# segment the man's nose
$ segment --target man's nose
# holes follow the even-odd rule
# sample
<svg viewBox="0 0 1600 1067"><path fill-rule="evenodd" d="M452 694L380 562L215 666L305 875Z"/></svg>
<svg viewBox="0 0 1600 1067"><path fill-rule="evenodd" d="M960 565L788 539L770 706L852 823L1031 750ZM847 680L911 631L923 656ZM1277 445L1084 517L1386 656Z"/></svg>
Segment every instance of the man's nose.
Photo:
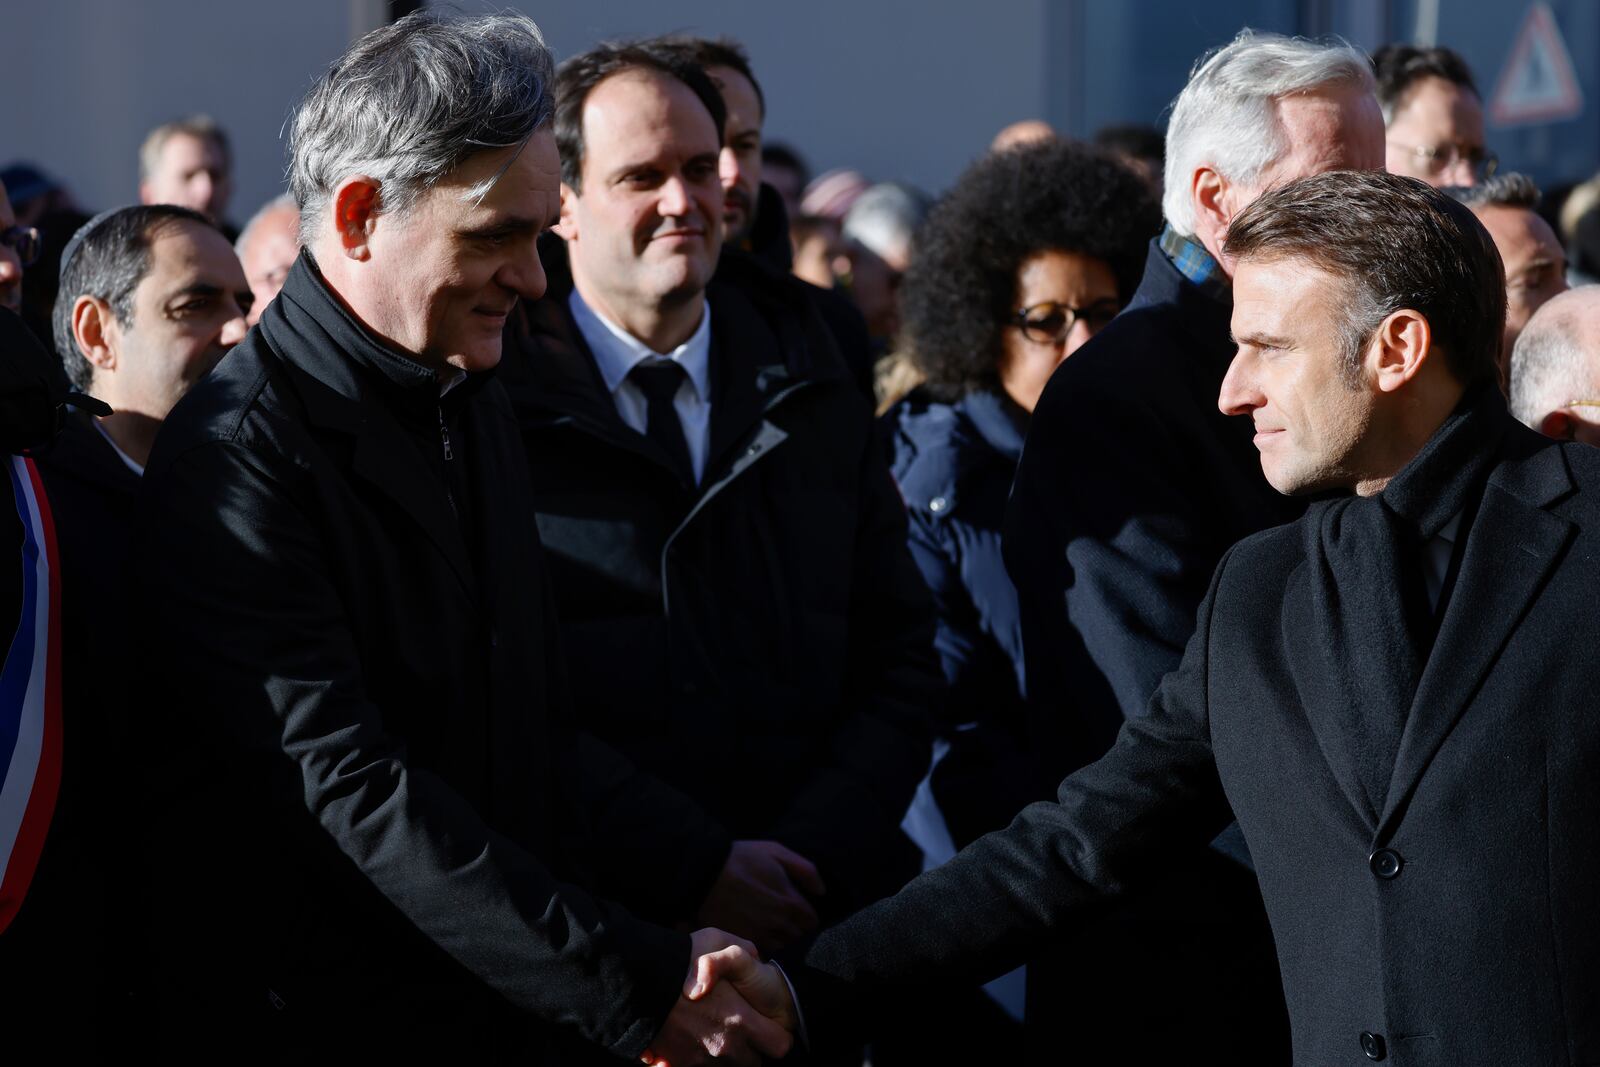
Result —
<svg viewBox="0 0 1600 1067"><path fill-rule="evenodd" d="M224 323L219 339L221 344L226 347L231 347L239 343L244 337L248 330L247 318L246 313L236 307L235 314Z"/></svg>
<svg viewBox="0 0 1600 1067"><path fill-rule="evenodd" d="M658 206L658 213L665 217L680 217L689 213L691 201L686 183L680 176L671 176L662 184Z"/></svg>
<svg viewBox="0 0 1600 1067"><path fill-rule="evenodd" d="M1218 407L1225 415L1240 415L1247 414L1261 406L1260 398L1249 371L1247 357L1242 352L1235 355L1225 376L1219 392Z"/></svg>
<svg viewBox="0 0 1600 1067"><path fill-rule="evenodd" d="M499 283L525 300L536 300L543 296L547 287L547 278L537 248L537 243L532 243L526 255L514 256L498 274Z"/></svg>
<svg viewBox="0 0 1600 1067"><path fill-rule="evenodd" d="M1441 176L1444 180L1444 184L1452 186L1470 186L1476 183L1477 179L1476 169L1471 161L1467 158L1459 156L1446 166Z"/></svg>
<svg viewBox="0 0 1600 1067"><path fill-rule="evenodd" d="M736 152L730 147L724 147L719 154L719 177L721 185L725 190L733 188L738 185L742 175L742 169Z"/></svg>

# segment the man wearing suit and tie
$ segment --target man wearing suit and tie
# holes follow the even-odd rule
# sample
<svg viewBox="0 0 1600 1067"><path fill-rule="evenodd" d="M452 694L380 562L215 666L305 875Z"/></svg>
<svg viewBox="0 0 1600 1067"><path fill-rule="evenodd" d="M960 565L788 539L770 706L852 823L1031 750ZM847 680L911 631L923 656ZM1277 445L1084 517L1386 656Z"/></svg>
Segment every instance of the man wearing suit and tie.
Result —
<svg viewBox="0 0 1600 1067"><path fill-rule="evenodd" d="M1600 623L1600 452L1547 440L1512 421L1493 383L1505 303L1501 268L1490 237L1465 207L1409 178L1343 172L1305 179L1268 194L1232 222L1225 251L1236 260L1232 329L1238 348L1219 397L1222 411L1252 418L1263 473L1280 493L1319 494L1302 520L1242 540L1220 562L1183 661L1105 757L1064 780L1055 803L1041 803L885 902L822 935L789 969L814 1044L872 1008L877 987L941 981L952 973L1003 972L1038 938L1160 874L1162 857L1183 842L1204 841L1235 815L1253 854L1276 940L1297 1063L1439 1065L1474 1063L1579 1064L1600 1061L1600 864L1592 840L1600 813L1600 720L1591 711ZM791 1010L776 972L729 951L701 972L728 973L770 1014ZM1255 1034L1229 1031L1195 1055L1214 1062L1255 1063ZM1150 1026L1161 1026L1165 1006L1149 1004Z"/></svg>
<svg viewBox="0 0 1600 1067"><path fill-rule="evenodd" d="M534 503L560 617L578 722L698 801L718 827L695 838L694 853L723 858L744 889L711 895L692 920L744 934L767 950L897 889L920 868L920 854L898 827L931 753L927 714L941 686L927 592L905 546L905 513L871 433L870 413L804 283L722 245L724 197L718 170L724 101L681 47L646 44L601 47L566 60L559 73L555 126L562 159L560 241L540 244L551 286L543 302L521 305L508 325L502 376L518 416L534 479ZM748 912L763 898L784 905L756 923Z"/></svg>

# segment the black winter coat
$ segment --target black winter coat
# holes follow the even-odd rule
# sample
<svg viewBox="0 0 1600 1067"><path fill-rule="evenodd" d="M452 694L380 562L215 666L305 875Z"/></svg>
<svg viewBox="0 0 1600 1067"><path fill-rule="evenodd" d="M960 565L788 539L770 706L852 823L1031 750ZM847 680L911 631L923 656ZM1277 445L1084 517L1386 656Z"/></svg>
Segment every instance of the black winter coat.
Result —
<svg viewBox="0 0 1600 1067"><path fill-rule="evenodd" d="M1303 524L1320 523L1319 504L1299 523L1254 535L1229 552L1218 568L1179 670L1165 679L1146 713L1128 722L1108 755L1062 782L1057 802L1031 805L1011 828L987 837L896 896L820 937L802 965L788 961L811 1035L825 1044L829 1025L872 1014L876 989L1005 971L1039 938L1099 920L1094 903L1160 876L1167 854L1206 841L1235 815L1255 859L1274 932L1292 1024L1295 1064L1354 1067L1378 1060L1401 1067L1504 1064L1579 1067L1600 1062L1600 855L1592 845L1600 816L1600 722L1592 699L1600 637L1600 449L1549 442L1514 424L1506 428L1414 699L1389 710L1405 720L1381 812L1367 808L1346 708L1358 681L1331 669L1341 659L1319 623L1315 571ZM1258 1032L1220 1027L1194 1041L1185 1062L1255 1064L1264 1060ZM1064 1052L1104 1024L1065 1000L1056 1007ZM1161 1026L1177 1006L1132 990L1150 1026Z"/></svg>
<svg viewBox="0 0 1600 1067"><path fill-rule="evenodd" d="M697 801L720 825L705 848L741 838L775 838L817 863L829 890L819 905L825 917L842 915L899 887L918 867L919 854L898 827L930 755L931 713L941 692L928 594L905 548L905 511L872 438L871 420L802 284L738 253L726 251L710 287L712 404L709 453L700 486L685 486L650 440L623 423L566 305L571 286L562 248L545 246L550 293L535 305L524 304L510 323L501 377L512 397L533 474L535 503L569 658L576 720Z"/></svg>
<svg viewBox="0 0 1600 1067"><path fill-rule="evenodd" d="M177 406L162 429L143 487L143 534L137 552L151 679L140 735L150 928L170 1051L180 1058L243 1044L247 1057L367 1059L548 1062L579 1036L636 1058L674 1004L689 960L686 936L645 923L578 886L614 890L667 912L682 909L695 889L683 863L700 831L692 805L566 726L566 693L519 437L502 389L489 375L474 375L442 397L434 373L382 346L347 314L303 256L257 328Z"/></svg>

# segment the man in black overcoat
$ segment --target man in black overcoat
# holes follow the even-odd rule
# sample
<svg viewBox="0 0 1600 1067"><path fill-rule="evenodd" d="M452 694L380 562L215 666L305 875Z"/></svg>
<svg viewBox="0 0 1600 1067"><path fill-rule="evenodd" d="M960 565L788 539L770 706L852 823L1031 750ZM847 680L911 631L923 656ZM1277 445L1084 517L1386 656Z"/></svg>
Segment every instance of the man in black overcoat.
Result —
<svg viewBox="0 0 1600 1067"><path fill-rule="evenodd" d="M1351 48L1246 31L1200 63L1176 102L1168 126L1164 232L1151 243L1144 278L1126 310L1053 373L1032 420L1007 510L1003 548L1019 602L1028 697L1027 721L1039 772L1034 795L1047 797L1064 775L1104 753L1124 721L1140 716L1161 678L1178 665L1210 576L1223 553L1243 536L1294 519L1302 505L1275 493L1261 477L1246 427L1217 411L1215 400L1230 357L1231 266L1221 248L1230 220L1260 193L1288 180L1336 168L1382 168L1383 126L1367 58ZM1137 1028L1142 1053L1153 1059L1178 1057L1215 1026L1284 1027L1270 942L1248 859L1231 829L1215 848L1172 857L1170 876L1141 899L1118 907L1093 930L1043 954L1030 971L1030 1004L1044 1025L1030 1029L1030 1042L1053 1045L1054 1004L1063 997L1093 1005L1116 1024L1096 1033ZM1162 1030L1138 1030L1140 1006L1133 987L1189 1005Z"/></svg>
<svg viewBox="0 0 1600 1067"><path fill-rule="evenodd" d="M141 889L165 1054L178 1060L559 1062L638 1057L648 1044L676 1064L702 1062L710 1045L741 1063L787 1049L776 1029L737 1023L737 999L708 1011L679 997L693 946L711 938L649 923L693 910L719 860L693 851L706 820L695 805L568 724L563 666L516 423L494 371L511 306L541 296L545 281L534 242L559 209L550 58L532 21L514 14L462 20L420 12L360 39L313 88L293 120L291 182L304 219L302 255L258 326L170 415L147 466L136 560L148 671L135 754L142 868L128 887Z"/></svg>
<svg viewBox="0 0 1600 1067"><path fill-rule="evenodd" d="M746 870L739 894L712 891L705 908L682 918L730 929L770 949L895 890L920 868L920 854L898 827L931 753L929 715L940 689L928 595L905 547L905 512L873 440L867 409L805 284L721 245L723 194L717 167L723 102L703 72L676 49L645 45L596 48L561 65L556 124L563 166L561 245L545 245L550 294L512 316L503 373L527 446L539 524L569 656L576 721L700 803L713 822L683 829L700 837L693 852L728 856L728 871ZM747 913L765 896L791 905L786 922Z"/></svg>
<svg viewBox="0 0 1600 1067"><path fill-rule="evenodd" d="M1094 903L1161 876L1162 856L1183 844L1207 840L1235 815L1255 861L1276 941L1298 1064L1439 1067L1472 1063L1583 1064L1600 1054L1600 866L1591 843L1599 815L1600 723L1591 711L1600 621L1592 602L1600 575L1600 452L1542 438L1511 420L1493 382L1505 302L1500 264L1489 235L1464 206L1410 178L1343 172L1305 179L1264 196L1233 223L1226 250L1237 258L1232 329L1239 347L1220 392L1220 409L1250 419L1265 477L1279 491L1316 497L1303 519L1244 539L1218 565L1182 664L1102 759L1064 780L1055 803L1041 803L884 903L825 933L789 969L813 1043L826 1044L835 1025L872 1025L879 987L912 988L957 974L1003 972L1035 939L1090 917ZM772 1014L791 1010L777 974L732 951L711 959ZM1258 1034L1231 1030L1193 1049L1201 1062L1258 1063ZM1075 1029L1097 1025L1061 1003L1065 1058ZM1149 1001L1148 1024L1157 1027L1172 1005Z"/></svg>

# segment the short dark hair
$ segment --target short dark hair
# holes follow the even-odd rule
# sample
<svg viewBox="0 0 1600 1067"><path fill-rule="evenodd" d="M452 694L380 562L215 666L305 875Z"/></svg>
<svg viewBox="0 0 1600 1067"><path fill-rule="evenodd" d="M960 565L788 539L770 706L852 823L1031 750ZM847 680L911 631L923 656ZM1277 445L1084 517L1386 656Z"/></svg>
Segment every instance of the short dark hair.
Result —
<svg viewBox="0 0 1600 1067"><path fill-rule="evenodd" d="M60 283L52 315L52 333L58 355L71 382L80 390L89 391L94 368L78 349L73 333L73 308L79 297L88 296L103 300L110 306L119 325L126 329L133 321L133 293L150 270L151 247L162 229L180 221L194 222L221 234L215 225L201 213L175 205L134 205L91 219L69 245L61 267Z"/></svg>
<svg viewBox="0 0 1600 1067"><path fill-rule="evenodd" d="M654 44L658 42L666 46L684 49L690 60L705 70L718 66L729 68L739 73L749 81L756 94L763 118L766 112L764 92L751 67L748 53L741 43L733 39L724 37L715 39L675 35L653 39L649 43Z"/></svg>
<svg viewBox="0 0 1600 1067"><path fill-rule="evenodd" d="M762 148L762 157L763 167L774 166L785 167L794 171L801 176L802 187L809 182L811 175L810 167L796 149L784 142L764 142Z"/></svg>
<svg viewBox="0 0 1600 1067"><path fill-rule="evenodd" d="M1231 222L1224 247L1227 254L1239 260L1291 257L1304 259L1343 279L1347 286L1342 373L1352 385L1358 380L1362 352L1376 329L1389 314L1406 307L1424 316L1454 378L1468 386L1494 377L1507 312L1503 268L1493 240L1469 208L1419 180L1380 172L1338 171L1303 179L1264 194Z"/></svg>
<svg viewBox="0 0 1600 1067"><path fill-rule="evenodd" d="M1470 69L1463 58L1451 49L1441 47L1421 48L1406 44L1389 44L1380 48L1371 56L1377 87L1377 96L1386 124L1392 120L1396 109L1413 86L1425 77L1438 77L1470 90L1476 95L1480 95Z"/></svg>
<svg viewBox="0 0 1600 1067"><path fill-rule="evenodd" d="M1097 149L1062 140L1049 140L989 153L969 168L933 208L922 227L900 290L906 344L931 396L948 401L975 390L998 388L1003 329L1015 310L1018 269L1030 256L1047 251L1077 252L1103 260L1116 278L1119 296L1125 303L1139 284L1149 240L1160 229L1160 210L1148 185L1120 161Z"/></svg>
<svg viewBox="0 0 1600 1067"><path fill-rule="evenodd" d="M1540 190L1531 177L1516 171L1496 175L1476 185L1445 187L1442 191L1456 200L1473 209L1489 206L1501 206L1536 210L1540 199Z"/></svg>
<svg viewBox="0 0 1600 1067"><path fill-rule="evenodd" d="M562 181L576 192L581 192L581 173L584 156L583 111L589 93L605 79L625 71L639 69L656 72L680 81L692 91L711 115L720 148L726 116L726 108L719 91L698 63L682 48L667 46L663 37L632 42L605 42L586 52L574 55L559 65L556 80L555 136L561 160Z"/></svg>

